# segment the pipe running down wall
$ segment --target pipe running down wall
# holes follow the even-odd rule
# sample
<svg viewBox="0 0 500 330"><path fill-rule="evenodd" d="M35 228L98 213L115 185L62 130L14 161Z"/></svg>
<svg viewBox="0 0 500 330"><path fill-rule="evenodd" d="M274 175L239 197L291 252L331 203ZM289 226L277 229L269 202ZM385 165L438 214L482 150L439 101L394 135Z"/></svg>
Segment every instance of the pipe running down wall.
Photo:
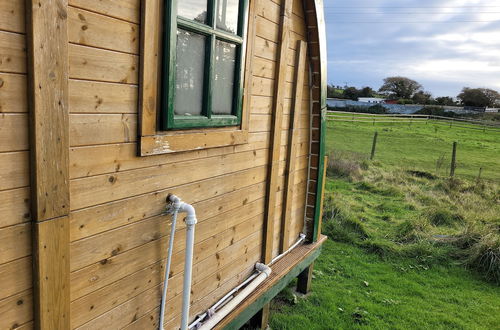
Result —
<svg viewBox="0 0 500 330"><path fill-rule="evenodd" d="M194 243L195 226L197 222L195 210L192 205L182 202L180 198L171 194L167 196L167 214L172 214L171 235L169 241L169 246L167 260L165 270L164 285L162 295L159 329L163 330L165 305L167 292L173 246L176 222L178 213L188 213L185 219L186 227L186 246L183 288L183 296L181 320L181 330L188 330L191 286L192 276L192 270Z"/></svg>

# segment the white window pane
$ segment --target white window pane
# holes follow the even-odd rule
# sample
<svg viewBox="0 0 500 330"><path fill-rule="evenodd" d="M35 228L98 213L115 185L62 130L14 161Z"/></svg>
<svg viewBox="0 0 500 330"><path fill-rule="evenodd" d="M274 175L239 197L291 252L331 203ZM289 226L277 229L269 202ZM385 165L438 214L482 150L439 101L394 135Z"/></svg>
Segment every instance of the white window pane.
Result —
<svg viewBox="0 0 500 330"><path fill-rule="evenodd" d="M207 11L207 0L181 0L177 2L178 10L178 15L192 20L195 20L202 23L206 23ZM168 0L171 1L173 0Z"/></svg>
<svg viewBox="0 0 500 330"><path fill-rule="evenodd" d="M203 94L204 68L205 50L205 37L195 33L184 30L178 29L177 33L176 64L176 89L174 111L175 115L198 115L202 114Z"/></svg>
<svg viewBox="0 0 500 330"><path fill-rule="evenodd" d="M217 28L223 30L236 34L237 32L238 24L239 4L239 0L219 0L217 3L217 25L216 23Z"/></svg>
<svg viewBox="0 0 500 330"><path fill-rule="evenodd" d="M219 115L223 114L228 115L232 113L233 103L234 84L236 59L236 45L218 40L216 41L214 75L212 113L216 115L219 114Z"/></svg>

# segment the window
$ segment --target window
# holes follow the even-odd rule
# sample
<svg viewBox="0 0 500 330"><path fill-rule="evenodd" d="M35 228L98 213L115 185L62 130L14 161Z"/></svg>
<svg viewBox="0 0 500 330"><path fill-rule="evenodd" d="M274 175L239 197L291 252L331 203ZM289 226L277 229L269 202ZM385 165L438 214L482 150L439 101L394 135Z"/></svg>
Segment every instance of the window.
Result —
<svg viewBox="0 0 500 330"><path fill-rule="evenodd" d="M164 130L232 126L241 125L243 89L243 68L245 49L246 12L247 0L174 0L165 2L164 29L161 96L160 128Z"/></svg>

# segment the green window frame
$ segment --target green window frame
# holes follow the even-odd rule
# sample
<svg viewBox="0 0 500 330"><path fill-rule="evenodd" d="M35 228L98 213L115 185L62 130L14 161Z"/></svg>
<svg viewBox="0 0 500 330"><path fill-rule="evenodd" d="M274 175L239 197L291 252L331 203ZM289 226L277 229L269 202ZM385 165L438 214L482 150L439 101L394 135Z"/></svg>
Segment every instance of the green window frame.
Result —
<svg viewBox="0 0 500 330"><path fill-rule="evenodd" d="M186 129L233 126L240 125L242 116L244 68L246 48L246 38L248 11L248 0L239 0L237 30L233 33L217 28L217 7L226 4L228 0L208 0L205 23L183 17L178 15L178 3L184 0L165 0L164 19L162 75L160 124L161 130ZM205 37L202 103L201 115L181 115L175 114L176 80L176 64L177 38L178 28ZM236 46L235 67L232 97L232 110L230 114L213 114L213 100L217 41L229 43Z"/></svg>

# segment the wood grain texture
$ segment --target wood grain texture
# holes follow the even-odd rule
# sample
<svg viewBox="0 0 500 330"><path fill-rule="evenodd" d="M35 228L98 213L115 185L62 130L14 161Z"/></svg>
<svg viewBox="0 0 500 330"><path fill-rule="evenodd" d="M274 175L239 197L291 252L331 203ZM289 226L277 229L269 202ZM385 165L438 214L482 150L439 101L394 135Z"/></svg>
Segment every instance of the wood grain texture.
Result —
<svg viewBox="0 0 500 330"><path fill-rule="evenodd" d="M35 231L35 274L37 275L35 279L35 305L36 315L35 322L40 329L69 329L70 321L70 293L69 270L70 255L69 246L69 219L66 215L52 220L34 223Z"/></svg>
<svg viewBox="0 0 500 330"><path fill-rule="evenodd" d="M142 4L141 44L141 64L139 111L140 124L139 126L140 130L139 134L142 136L150 136L156 134L157 128L157 115L160 108L159 105L160 98L158 94L159 86L159 75L160 59L159 55L160 49L160 32L157 27L160 25L161 19L160 0L144 0ZM141 140L141 151L145 149Z"/></svg>
<svg viewBox="0 0 500 330"><path fill-rule="evenodd" d="M67 3L63 0L54 0L41 3L35 1L31 2L29 8L30 17L29 32L30 39L29 46L30 80L31 86L30 91L31 109L32 171L35 184L32 190L34 207L33 214L36 221L41 221L65 215L69 213L69 157L68 82L68 49L67 26Z"/></svg>
<svg viewBox="0 0 500 330"><path fill-rule="evenodd" d="M2 50L0 54L0 71L4 72L15 73L26 73L26 40L25 36L20 34L0 31L0 49Z"/></svg>
<svg viewBox="0 0 500 330"><path fill-rule="evenodd" d="M34 0L27 1L29 65L31 136L32 210L34 231L33 251L34 255L35 318L34 325L40 329L68 329L70 324L69 305L69 216L69 155L68 82L68 38L67 23L68 17L66 0L50 0L42 2Z"/></svg>
<svg viewBox="0 0 500 330"><path fill-rule="evenodd" d="M267 264L271 261L272 257L274 232L274 213L275 213L279 164L281 146L282 126L284 95L285 84L289 35L290 18L292 5L293 0L284 0L281 10L280 37L280 43L277 61L277 69L274 90L274 99L273 103L274 113L272 125L271 146L269 154L269 159L268 182L264 232L263 257L263 262Z"/></svg>
<svg viewBox="0 0 500 330"><path fill-rule="evenodd" d="M26 32L25 31L25 0L0 0L0 30L22 33Z"/></svg>
<svg viewBox="0 0 500 330"><path fill-rule="evenodd" d="M26 75L22 74L14 74L0 73L0 113L24 113L28 112L27 99L27 86Z"/></svg>
<svg viewBox="0 0 500 330"><path fill-rule="evenodd" d="M284 200L283 215L281 220L282 226L280 242L280 252L282 253L288 249L288 245L290 238L291 213L293 212L294 184L294 180L297 149L297 131L299 120L299 116L302 103L303 87L303 74L306 64L306 54L307 44L302 41L298 41L298 49L296 66L295 83L296 81L295 95L291 109L287 156L287 164L286 173L287 177L284 188Z"/></svg>
<svg viewBox="0 0 500 330"><path fill-rule="evenodd" d="M118 1L114 0L69 0L69 4L72 6L84 9L92 10L101 14L131 22L139 23L140 19L140 0L122 0Z"/></svg>
<svg viewBox="0 0 500 330"><path fill-rule="evenodd" d="M18 326L27 323L33 319L33 303L32 291L33 290L29 289L4 299L0 300L0 329L18 329Z"/></svg>
<svg viewBox="0 0 500 330"><path fill-rule="evenodd" d="M69 7L69 18L68 31L69 41L73 43L100 48L135 54L139 53L139 25L127 22L92 12L76 8Z"/></svg>

